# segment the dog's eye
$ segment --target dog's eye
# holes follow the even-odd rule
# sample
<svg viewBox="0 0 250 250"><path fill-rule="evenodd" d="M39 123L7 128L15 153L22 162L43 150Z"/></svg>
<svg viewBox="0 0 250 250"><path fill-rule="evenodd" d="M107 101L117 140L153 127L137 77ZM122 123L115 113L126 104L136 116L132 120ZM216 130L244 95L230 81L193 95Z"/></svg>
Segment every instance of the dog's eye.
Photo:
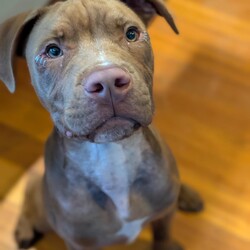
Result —
<svg viewBox="0 0 250 250"><path fill-rule="evenodd" d="M47 46L46 51L47 56L51 58L56 58L62 56L63 54L62 50L56 45L54 44Z"/></svg>
<svg viewBox="0 0 250 250"><path fill-rule="evenodd" d="M126 33L126 37L129 42L134 42L138 40L139 38L139 32L137 28L135 27L132 27L128 28L128 29Z"/></svg>

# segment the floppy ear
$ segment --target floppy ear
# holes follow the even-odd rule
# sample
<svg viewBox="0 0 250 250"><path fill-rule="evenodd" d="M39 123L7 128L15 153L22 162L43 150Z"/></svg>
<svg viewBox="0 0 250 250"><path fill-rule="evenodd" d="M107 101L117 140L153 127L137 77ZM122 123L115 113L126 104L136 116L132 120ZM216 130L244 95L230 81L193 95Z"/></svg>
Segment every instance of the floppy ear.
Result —
<svg viewBox="0 0 250 250"><path fill-rule="evenodd" d="M35 23L41 14L41 10L37 10L32 12L20 14L5 21L4 23L0 24L0 78L5 84L9 90L12 94L15 90L15 80L13 70L13 59L16 54L22 55L25 44L32 29Z"/></svg>
<svg viewBox="0 0 250 250"><path fill-rule="evenodd" d="M147 26L150 23L156 15L157 14L165 18L165 19L176 34L180 34L171 15L167 9L165 5L164 0L120 0L125 3L133 10L137 13Z"/></svg>

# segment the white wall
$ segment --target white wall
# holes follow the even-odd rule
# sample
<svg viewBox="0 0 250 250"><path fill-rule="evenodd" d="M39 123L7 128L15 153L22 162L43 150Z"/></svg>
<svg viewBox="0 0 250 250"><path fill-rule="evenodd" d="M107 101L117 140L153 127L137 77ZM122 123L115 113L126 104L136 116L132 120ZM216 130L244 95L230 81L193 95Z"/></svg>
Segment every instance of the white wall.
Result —
<svg viewBox="0 0 250 250"><path fill-rule="evenodd" d="M6 19L21 12L30 10L35 9L41 6L45 5L48 0L0 0L0 23L4 21Z"/></svg>

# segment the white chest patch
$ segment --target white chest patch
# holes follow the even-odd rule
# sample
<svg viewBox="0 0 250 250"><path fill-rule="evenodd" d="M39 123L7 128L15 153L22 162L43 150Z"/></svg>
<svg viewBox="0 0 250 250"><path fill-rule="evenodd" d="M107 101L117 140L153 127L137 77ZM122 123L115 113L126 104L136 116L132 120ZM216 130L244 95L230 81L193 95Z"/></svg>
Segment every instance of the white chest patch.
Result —
<svg viewBox="0 0 250 250"><path fill-rule="evenodd" d="M142 153L144 148L141 144L143 145L141 135L133 136L129 141L129 146L127 143L123 142L103 144L89 144L85 151L88 151L88 160L86 164L82 165L85 176L98 186L105 194L111 198L116 208L118 217L122 221L128 219L130 215L130 185L136 177L138 171L137 169L143 160ZM84 154L81 162L84 163ZM74 158L72 155L72 161Z"/></svg>
<svg viewBox="0 0 250 250"><path fill-rule="evenodd" d="M127 238L127 243L132 243L137 237L141 231L142 227L144 223L148 218L146 217L144 218L128 222L124 221L123 224L122 228L116 233L116 236L122 236Z"/></svg>

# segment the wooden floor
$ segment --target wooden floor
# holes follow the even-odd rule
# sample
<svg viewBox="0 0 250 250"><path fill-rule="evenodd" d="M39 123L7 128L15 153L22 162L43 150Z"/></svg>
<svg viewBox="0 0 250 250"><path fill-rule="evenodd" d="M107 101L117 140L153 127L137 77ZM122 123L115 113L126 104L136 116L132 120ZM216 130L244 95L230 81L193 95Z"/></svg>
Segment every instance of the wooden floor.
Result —
<svg viewBox="0 0 250 250"><path fill-rule="evenodd" d="M156 107L155 124L172 149L176 157L183 181L189 183L200 191L206 202L206 208L203 213L195 215L178 213L174 221L173 234L188 250L250 250L250 83L250 7L249 0L169 0L169 7L174 14L181 33L176 37L162 19L158 18L150 28L150 32L155 53L156 66L154 91ZM20 205L22 190L25 183L25 175L20 181L17 187L15 183L16 177L42 154L43 143L51 127L48 115L40 106L30 86L23 60L19 60L17 69L18 81L18 89L16 95L10 95L4 87L0 85L0 194L3 198L0 207L0 250L15 250L11 234ZM40 250L64 249L61 242L51 235L36 248ZM136 244L126 249L145 250L150 249L150 233L146 230ZM13 183L13 190L7 196L3 196L8 188L8 183Z"/></svg>

